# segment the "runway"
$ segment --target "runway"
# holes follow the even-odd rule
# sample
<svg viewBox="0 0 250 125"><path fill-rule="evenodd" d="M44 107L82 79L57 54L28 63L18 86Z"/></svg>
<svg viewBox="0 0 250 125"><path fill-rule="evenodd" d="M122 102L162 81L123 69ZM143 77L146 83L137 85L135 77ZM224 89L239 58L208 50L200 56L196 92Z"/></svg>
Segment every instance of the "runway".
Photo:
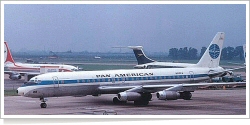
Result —
<svg viewBox="0 0 250 125"><path fill-rule="evenodd" d="M148 106L138 107L139 106L134 106L132 102L128 102L127 104L117 105L113 104L112 99L115 95L103 95L99 97L88 96L82 97L62 97L50 98L47 102L48 106L45 110L40 108L40 103L39 99L35 98L30 98L18 96L4 97L4 114L7 115L106 115L104 114L113 115L246 115L246 93L245 89L240 89L236 90L202 90L194 92L192 100L182 100L164 101L156 99L155 94L152 100Z"/></svg>
<svg viewBox="0 0 250 125"><path fill-rule="evenodd" d="M242 116L246 115L246 89L242 88L236 88L232 90L198 90L192 93L193 95L192 100L179 100L163 101L157 99L155 93L152 93L153 97L148 106L134 106L133 102L129 102L125 104L119 105L113 104L112 100L115 95L102 95L98 97L89 96L81 97L60 97L48 98L47 105L48 105L46 109L40 109L40 100L36 98L32 98L17 96L4 96L4 115L10 117L16 115L28 115L27 118L30 116L34 117L34 115L48 115L48 117L51 115L175 115L178 117L180 117L176 115L211 115L209 116L218 115L238 115ZM16 81L5 79L5 89L14 89L19 86L23 84L22 80Z"/></svg>

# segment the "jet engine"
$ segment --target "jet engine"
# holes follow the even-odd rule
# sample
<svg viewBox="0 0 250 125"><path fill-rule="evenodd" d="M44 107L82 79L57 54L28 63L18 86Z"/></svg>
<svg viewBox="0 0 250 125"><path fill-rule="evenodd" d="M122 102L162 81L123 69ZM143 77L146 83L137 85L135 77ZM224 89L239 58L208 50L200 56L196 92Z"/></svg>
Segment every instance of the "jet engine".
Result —
<svg viewBox="0 0 250 125"><path fill-rule="evenodd" d="M141 98L141 94L136 92L120 92L122 93L118 93L118 99L121 101L132 101L139 100Z"/></svg>
<svg viewBox="0 0 250 125"><path fill-rule="evenodd" d="M13 74L9 75L9 78L13 80L17 80L21 79L21 75L19 74Z"/></svg>
<svg viewBox="0 0 250 125"><path fill-rule="evenodd" d="M176 100L181 98L179 97L181 97L179 92L174 91L170 91L165 90L161 91L160 91L156 93L157 98L160 100Z"/></svg>

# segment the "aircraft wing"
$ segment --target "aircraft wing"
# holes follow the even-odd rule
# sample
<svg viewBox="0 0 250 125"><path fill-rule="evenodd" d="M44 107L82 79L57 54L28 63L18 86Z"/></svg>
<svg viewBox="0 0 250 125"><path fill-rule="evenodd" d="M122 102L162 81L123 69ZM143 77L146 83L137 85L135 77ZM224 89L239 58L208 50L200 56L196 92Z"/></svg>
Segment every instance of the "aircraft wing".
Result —
<svg viewBox="0 0 250 125"><path fill-rule="evenodd" d="M22 76L26 75L24 74L29 74L38 75L41 73L37 72L23 72L9 71L4 71L4 74L15 75L16 74L20 74Z"/></svg>
<svg viewBox="0 0 250 125"><path fill-rule="evenodd" d="M240 65L244 65L246 64L240 63L228 62L229 64Z"/></svg>
<svg viewBox="0 0 250 125"><path fill-rule="evenodd" d="M247 66L242 66L244 67L240 67L231 69L225 69L224 71L216 72L218 71L213 71L211 70L208 75L208 76L212 78L213 77L219 77L217 76L221 77L227 74L228 72L230 75L234 72L231 71L242 69L245 69L246 67Z"/></svg>
<svg viewBox="0 0 250 125"><path fill-rule="evenodd" d="M13 80L17 80L21 79L22 76L25 76L25 74L34 75L34 76L37 75L41 74L38 72L23 72L9 71L4 71L4 74L9 74L9 78Z"/></svg>
<svg viewBox="0 0 250 125"><path fill-rule="evenodd" d="M246 66L242 66L244 67L240 67L231 69L224 69L227 71L231 71L241 69L246 69Z"/></svg>
<svg viewBox="0 0 250 125"><path fill-rule="evenodd" d="M246 84L246 82L223 82L221 83L192 83L174 84L170 84L154 85L150 85L132 86L103 86L99 87L99 91L103 94L116 94L120 92L126 91L127 92L146 92L153 93L159 91L165 90L170 91L194 91L198 89L199 87L216 86L229 85L233 85L231 86L237 85L241 86Z"/></svg>
<svg viewBox="0 0 250 125"><path fill-rule="evenodd" d="M10 74L8 75L16 74L16 72L10 71L4 71L4 74Z"/></svg>
<svg viewBox="0 0 250 125"><path fill-rule="evenodd" d="M230 85L234 86L232 85L244 85L247 83L245 82L222 82L220 83L193 83L181 84L177 84L170 87L168 86L170 85L158 85L160 86L155 85L151 85L143 86L144 89L161 88L162 89L167 88L167 90L172 91L194 91L200 87L213 86L217 86Z"/></svg>

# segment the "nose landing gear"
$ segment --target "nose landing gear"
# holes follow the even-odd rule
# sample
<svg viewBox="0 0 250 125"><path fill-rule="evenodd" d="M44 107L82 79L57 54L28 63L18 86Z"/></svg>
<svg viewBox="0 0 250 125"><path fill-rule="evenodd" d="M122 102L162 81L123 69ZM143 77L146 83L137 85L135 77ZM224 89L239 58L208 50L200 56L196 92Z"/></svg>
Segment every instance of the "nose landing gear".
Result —
<svg viewBox="0 0 250 125"><path fill-rule="evenodd" d="M45 102L48 100L44 98L40 98L41 103L40 106L42 108L46 108L47 106L47 104Z"/></svg>

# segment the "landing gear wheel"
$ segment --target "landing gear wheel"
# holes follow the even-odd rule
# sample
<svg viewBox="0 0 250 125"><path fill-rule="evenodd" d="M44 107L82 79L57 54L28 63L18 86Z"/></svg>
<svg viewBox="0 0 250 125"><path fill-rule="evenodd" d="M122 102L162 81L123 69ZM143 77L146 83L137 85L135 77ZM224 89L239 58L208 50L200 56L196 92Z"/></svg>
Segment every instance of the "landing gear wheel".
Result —
<svg viewBox="0 0 250 125"><path fill-rule="evenodd" d="M191 100L192 95L191 92L186 92L188 91L181 93L183 99L186 100Z"/></svg>
<svg viewBox="0 0 250 125"><path fill-rule="evenodd" d="M152 94L150 93L145 93L141 94L142 96L142 100L144 100L147 101L145 100L151 101L152 97Z"/></svg>
<svg viewBox="0 0 250 125"><path fill-rule="evenodd" d="M41 103L40 106L42 108L46 108L47 106L47 104L45 103Z"/></svg>
<svg viewBox="0 0 250 125"><path fill-rule="evenodd" d="M148 100L137 100L139 101L134 101L134 105L139 106L146 106L150 103L149 102Z"/></svg>
<svg viewBox="0 0 250 125"><path fill-rule="evenodd" d="M40 106L42 108L46 108L47 106L47 104L45 102L48 100L46 99L42 97L43 98L40 98L41 103Z"/></svg>

